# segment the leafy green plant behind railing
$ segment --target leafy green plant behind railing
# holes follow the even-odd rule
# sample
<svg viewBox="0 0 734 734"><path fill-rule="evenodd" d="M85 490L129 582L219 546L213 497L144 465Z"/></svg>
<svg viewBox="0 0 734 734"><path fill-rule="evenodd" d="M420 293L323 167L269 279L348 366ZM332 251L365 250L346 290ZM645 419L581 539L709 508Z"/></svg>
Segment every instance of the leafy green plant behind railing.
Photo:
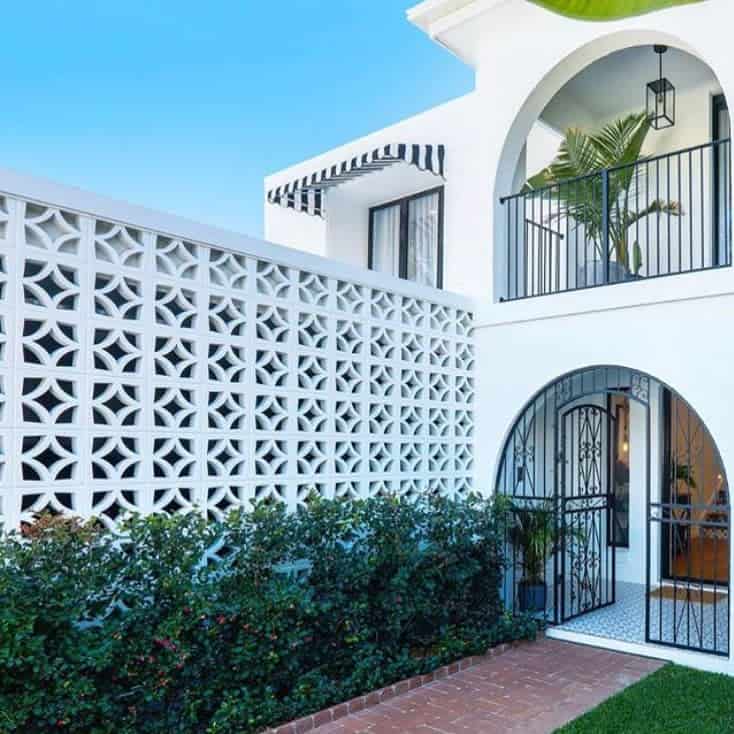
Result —
<svg viewBox="0 0 734 734"><path fill-rule="evenodd" d="M606 21L630 17L668 8L700 2L705 0L532 0L530 1L555 12L570 17L582 20L597 21Z"/></svg>
<svg viewBox="0 0 734 734"><path fill-rule="evenodd" d="M614 260L630 274L637 275L643 266L641 247L637 241L629 242L634 226L650 216L681 216L682 210L679 202L643 197L646 206L637 207L640 197L634 193L637 185L636 166L646 160L642 150L651 127L645 111L625 116L609 123L597 132L589 133L573 127L567 130L555 158L548 167L528 179L523 190L528 194L554 185L553 198L558 200L558 211L553 215L556 219L566 217L583 230L600 261ZM602 178L606 174L608 184L608 208L603 207Z"/></svg>

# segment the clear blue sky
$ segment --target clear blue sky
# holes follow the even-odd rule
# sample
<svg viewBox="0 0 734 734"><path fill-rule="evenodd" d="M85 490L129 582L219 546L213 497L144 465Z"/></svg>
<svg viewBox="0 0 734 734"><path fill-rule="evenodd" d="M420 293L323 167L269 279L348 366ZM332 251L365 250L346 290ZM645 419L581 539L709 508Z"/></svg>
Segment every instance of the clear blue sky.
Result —
<svg viewBox="0 0 734 734"><path fill-rule="evenodd" d="M471 72L407 22L403 16L410 0L89 0L42 0L4 3L2 15L3 42L0 46L0 165L255 235L262 235L262 183L263 175L471 90Z"/></svg>

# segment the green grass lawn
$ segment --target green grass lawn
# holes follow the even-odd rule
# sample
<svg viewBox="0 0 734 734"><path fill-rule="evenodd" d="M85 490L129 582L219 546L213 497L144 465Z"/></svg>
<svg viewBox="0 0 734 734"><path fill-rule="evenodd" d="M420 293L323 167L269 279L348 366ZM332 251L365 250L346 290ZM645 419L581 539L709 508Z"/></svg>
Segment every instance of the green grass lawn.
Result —
<svg viewBox="0 0 734 734"><path fill-rule="evenodd" d="M554 11L571 17L588 20L609 20L627 17L694 2L700 2L704 0L531 0L542 6Z"/></svg>
<svg viewBox="0 0 734 734"><path fill-rule="evenodd" d="M664 732L668 734L731 734L734 730L734 677L701 672L678 666L668 665L613 697L575 721L558 730L558 734L656 734Z"/></svg>

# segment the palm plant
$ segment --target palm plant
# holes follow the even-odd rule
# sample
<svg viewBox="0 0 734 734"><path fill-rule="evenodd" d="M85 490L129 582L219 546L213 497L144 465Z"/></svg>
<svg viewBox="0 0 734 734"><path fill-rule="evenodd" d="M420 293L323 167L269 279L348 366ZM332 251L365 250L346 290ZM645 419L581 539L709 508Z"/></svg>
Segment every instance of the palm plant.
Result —
<svg viewBox="0 0 734 734"><path fill-rule="evenodd" d="M677 202L658 199L648 203L647 197L640 197L637 187L640 177L638 163L645 160L642 150L651 127L645 112L631 114L609 123L596 133L588 133L576 128L567 130L555 159L548 167L528 180L523 190L528 192L555 184L553 195L558 201L558 208L552 218L567 217L584 230L585 236L592 243L600 261L605 262L614 253L616 261L627 273L638 275L642 265L642 249L637 241L629 243L631 228L645 218L654 215L681 216L681 205ZM606 169L613 169L608 171L608 214L605 222L602 192L602 179L600 173ZM645 206L639 210L636 206L640 199L645 199ZM609 241L605 242L607 230Z"/></svg>
<svg viewBox="0 0 734 734"><path fill-rule="evenodd" d="M521 500L509 501L506 507L508 523L508 539L511 544L521 555L522 577L518 584L518 600L521 611L543 611L546 607L547 586L545 582L545 573L546 565L553 555L561 550L565 539L582 545L585 541L585 534L580 528L567 525L561 521L554 500L549 498L539 503L527 504ZM587 561L590 555L585 553L584 557Z"/></svg>
<svg viewBox="0 0 734 734"><path fill-rule="evenodd" d="M513 547L520 551L524 582L533 584L542 583L546 564L560 548L564 540L580 543L585 542L585 534L580 528L566 525L560 522L558 511L554 500L549 498L540 502L526 503L521 500L508 501L505 511L508 518L508 538Z"/></svg>
<svg viewBox="0 0 734 734"><path fill-rule="evenodd" d="M536 584L543 582L545 564L555 551L559 541L559 527L555 510L553 503L549 501L540 506L530 507L515 503L512 507L512 522L509 529L509 539L513 546L521 551L522 557L523 580L528 583Z"/></svg>

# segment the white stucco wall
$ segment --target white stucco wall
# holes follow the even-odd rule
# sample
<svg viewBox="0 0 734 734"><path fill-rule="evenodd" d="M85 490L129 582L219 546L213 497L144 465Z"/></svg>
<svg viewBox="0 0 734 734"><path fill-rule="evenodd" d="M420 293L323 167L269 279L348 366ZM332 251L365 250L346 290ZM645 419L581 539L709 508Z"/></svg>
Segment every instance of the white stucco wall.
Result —
<svg viewBox="0 0 734 734"><path fill-rule="evenodd" d="M650 437L646 433L646 411L644 406L634 401L630 401L630 430L629 453L630 475L629 500L629 544L627 548L616 548L616 576L617 580L644 584L646 580L645 547L646 541L646 519L647 507L646 484L647 442L650 439L650 481L654 501L659 499L661 457L660 426L660 408L659 393L657 389L650 395Z"/></svg>
<svg viewBox="0 0 734 734"><path fill-rule="evenodd" d="M270 204L265 202L265 212L264 231L266 240L319 256L326 256L326 220L319 217L306 215L292 209Z"/></svg>
<svg viewBox="0 0 734 734"><path fill-rule="evenodd" d="M327 195L327 203L328 207L325 225L324 255L338 261L358 267L366 267L367 263L368 239L368 209L360 203L343 194L337 187ZM302 213L298 215L302 218L308 216Z"/></svg>

